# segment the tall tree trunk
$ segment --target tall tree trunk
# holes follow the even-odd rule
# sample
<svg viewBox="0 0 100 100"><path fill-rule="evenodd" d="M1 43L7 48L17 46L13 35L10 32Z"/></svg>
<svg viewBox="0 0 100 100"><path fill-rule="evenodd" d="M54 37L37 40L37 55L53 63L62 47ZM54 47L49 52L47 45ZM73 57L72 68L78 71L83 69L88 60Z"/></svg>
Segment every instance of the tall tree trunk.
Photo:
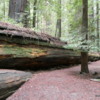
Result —
<svg viewBox="0 0 100 100"><path fill-rule="evenodd" d="M61 19L57 19L56 30L56 37L59 38L61 37Z"/></svg>
<svg viewBox="0 0 100 100"><path fill-rule="evenodd" d="M34 0L34 4L33 13L33 27L37 26L36 25L36 16L37 4L37 0Z"/></svg>
<svg viewBox="0 0 100 100"><path fill-rule="evenodd" d="M61 0L59 0L58 3L59 7L57 13L57 18L56 31L55 36L58 38L62 37L61 36Z"/></svg>
<svg viewBox="0 0 100 100"><path fill-rule="evenodd" d="M6 17L6 10L5 12L6 9L5 4L5 0L4 1L4 17Z"/></svg>
<svg viewBox="0 0 100 100"><path fill-rule="evenodd" d="M83 10L82 23L82 35L84 36L85 34L84 40L88 40L88 0L82 0L83 2ZM83 50L81 53L81 73L89 73L88 64L88 52L87 52ZM85 44L81 45L84 46L84 45ZM86 44L87 46L87 43Z"/></svg>
<svg viewBox="0 0 100 100"><path fill-rule="evenodd" d="M94 0L90 0L92 1L92 15L93 19L92 23L94 24L95 18L95 4Z"/></svg>
<svg viewBox="0 0 100 100"><path fill-rule="evenodd" d="M15 19L15 10L16 0L9 0L9 17Z"/></svg>
<svg viewBox="0 0 100 100"><path fill-rule="evenodd" d="M22 22L23 24L24 16L28 15L30 15L25 13L29 12L27 10L28 4L28 0L10 0L9 3L9 17L13 19L17 22ZM25 18L26 18L26 17L25 16Z"/></svg>
<svg viewBox="0 0 100 100"><path fill-rule="evenodd" d="M93 1L92 6L92 13L93 15L92 14L94 20L94 0L91 1Z"/></svg>
<svg viewBox="0 0 100 100"><path fill-rule="evenodd" d="M23 15L22 22L24 27L26 27L26 28L30 26L29 24L30 18L29 19L30 11L30 5L29 0L27 0L25 9Z"/></svg>
<svg viewBox="0 0 100 100"><path fill-rule="evenodd" d="M99 32L99 23L100 25L99 20L99 0L97 0L97 6L96 4L97 8L96 7L97 11L97 14L96 12L97 16L97 47L99 47L99 43L100 41L99 42L100 37Z"/></svg>

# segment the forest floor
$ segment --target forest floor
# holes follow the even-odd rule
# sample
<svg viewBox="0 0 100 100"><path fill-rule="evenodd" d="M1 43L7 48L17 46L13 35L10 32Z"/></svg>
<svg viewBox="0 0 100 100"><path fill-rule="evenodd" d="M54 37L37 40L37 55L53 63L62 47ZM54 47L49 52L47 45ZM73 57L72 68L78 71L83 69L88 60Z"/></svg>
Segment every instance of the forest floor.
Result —
<svg viewBox="0 0 100 100"><path fill-rule="evenodd" d="M94 72L97 72L100 77L100 61L98 61L96 62L89 63L90 75L84 74L85 75L79 74L80 70L80 65L69 68L62 69L56 70L47 71L43 72L42 71L34 74L33 75L32 79L31 79L27 82L18 90L11 96L6 100L100 100L100 82L91 81L90 79L97 76L93 75Z"/></svg>

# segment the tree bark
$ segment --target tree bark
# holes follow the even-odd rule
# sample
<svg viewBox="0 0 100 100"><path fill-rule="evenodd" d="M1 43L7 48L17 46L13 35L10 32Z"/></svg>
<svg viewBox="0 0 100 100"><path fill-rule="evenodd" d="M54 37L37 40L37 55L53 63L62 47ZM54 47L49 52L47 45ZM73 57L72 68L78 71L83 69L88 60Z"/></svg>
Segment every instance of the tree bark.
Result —
<svg viewBox="0 0 100 100"><path fill-rule="evenodd" d="M10 0L9 3L9 17L13 19L17 22L19 22L17 23L21 22L24 24L25 23L26 26L26 23L25 22L23 23L23 21L26 17L25 18L23 17L30 14L27 12L30 12L26 9L28 9L28 1L26 0ZM27 15L27 13L28 13L28 14ZM27 19L27 21L28 21L28 20Z"/></svg>
<svg viewBox="0 0 100 100"><path fill-rule="evenodd" d="M59 0L58 3L59 7L57 13L57 18L56 31L55 36L58 38L62 37L61 36L61 23L62 25L61 21L62 23L61 18L61 0Z"/></svg>
<svg viewBox="0 0 100 100"><path fill-rule="evenodd" d="M88 0L83 0L83 10L82 23L82 35L84 36L86 37L84 37L82 42L89 40L88 39ZM86 51L82 50L81 55L81 73L89 73L88 64L88 51ZM84 46L84 44L81 45ZM87 43L86 44L87 46Z"/></svg>
<svg viewBox="0 0 100 100"><path fill-rule="evenodd" d="M4 0L4 19L6 16L6 5Z"/></svg>
<svg viewBox="0 0 100 100"><path fill-rule="evenodd" d="M15 6L16 0L10 0L9 3L9 17L15 19Z"/></svg>
<svg viewBox="0 0 100 100"><path fill-rule="evenodd" d="M43 69L41 70L48 69L62 66L63 65L67 65L66 68L70 65L80 64L78 63L82 62L80 60L80 56L75 56L61 55L56 56L58 55L51 55L49 56L44 56L33 58L24 58L26 57L22 58L13 58L15 57L0 60L0 68L14 69L23 70L39 70ZM6 66L5 64L6 62Z"/></svg>
<svg viewBox="0 0 100 100"><path fill-rule="evenodd" d="M0 70L0 100L6 100L6 98L12 94L24 83L28 80L29 80L30 77L31 79L32 74L27 72L18 71L14 70Z"/></svg>
<svg viewBox="0 0 100 100"><path fill-rule="evenodd" d="M97 6L96 4L97 8L96 7L97 12L96 15L97 13L97 47L99 47L100 42L99 44L100 40L99 41L100 37L99 32L100 34L99 29L99 23L100 25L99 21L100 23L99 18L99 9L100 11L99 6L99 0L97 0Z"/></svg>
<svg viewBox="0 0 100 100"><path fill-rule="evenodd" d="M88 64L88 53L86 52L81 52L81 72L84 73L82 72L89 73Z"/></svg>
<svg viewBox="0 0 100 100"><path fill-rule="evenodd" d="M61 19L57 19L56 30L56 37L59 38L61 37Z"/></svg>
<svg viewBox="0 0 100 100"><path fill-rule="evenodd" d="M33 29L36 25L36 16L37 4L37 0L34 0L34 4L33 7L34 5L33 12Z"/></svg>

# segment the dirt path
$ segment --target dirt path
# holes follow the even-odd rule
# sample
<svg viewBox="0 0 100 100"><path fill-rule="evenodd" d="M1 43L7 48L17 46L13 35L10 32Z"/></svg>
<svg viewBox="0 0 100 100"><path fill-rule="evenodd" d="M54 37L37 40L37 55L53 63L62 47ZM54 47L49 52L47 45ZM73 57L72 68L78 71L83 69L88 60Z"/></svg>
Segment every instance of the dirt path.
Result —
<svg viewBox="0 0 100 100"><path fill-rule="evenodd" d="M51 71L45 72L41 72L32 76L34 77L29 81L24 84L17 92L7 99L8 100L100 100L100 83L98 82L91 81L89 80L93 77L90 73L90 75L81 75L79 74L80 68L80 66L75 66L77 67L63 69L61 70ZM100 61L92 63L89 64L89 66L90 72L92 73L96 71L100 74Z"/></svg>

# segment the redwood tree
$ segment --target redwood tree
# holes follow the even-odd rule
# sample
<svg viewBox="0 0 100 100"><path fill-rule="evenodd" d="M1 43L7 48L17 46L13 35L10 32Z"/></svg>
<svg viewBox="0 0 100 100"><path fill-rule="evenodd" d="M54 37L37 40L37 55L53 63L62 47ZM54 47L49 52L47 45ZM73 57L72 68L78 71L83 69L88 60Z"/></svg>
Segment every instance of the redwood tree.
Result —
<svg viewBox="0 0 100 100"><path fill-rule="evenodd" d="M26 25L26 16L29 14L26 14L30 11L27 11L28 5L28 0L9 0L9 17L15 20L15 21L25 23ZM25 15L25 21L23 22L23 19ZM25 25L24 24L24 26L25 26Z"/></svg>
<svg viewBox="0 0 100 100"><path fill-rule="evenodd" d="M61 0L58 0L58 4L57 17L56 30L55 36L58 38L62 37L61 36L61 23L62 25L61 20Z"/></svg>
<svg viewBox="0 0 100 100"><path fill-rule="evenodd" d="M82 0L83 4L83 9L82 22L82 36L86 36L84 37L82 42L89 40L88 39L88 0ZM81 73L89 73L88 64L88 51L84 51L82 48L81 57ZM84 46L84 45L87 46L87 43L84 44L83 42L82 46ZM83 48L84 48L85 47L83 47Z"/></svg>
<svg viewBox="0 0 100 100"><path fill-rule="evenodd" d="M97 40L98 38L97 43L98 48L100 44L100 42L99 44L100 40L99 41L100 37L99 32L100 34L99 29L99 23L100 25L99 16L99 9L100 11L99 6L99 0L97 0L96 9L97 13L96 11L97 17Z"/></svg>
<svg viewBox="0 0 100 100"><path fill-rule="evenodd" d="M36 25L36 16L37 4L37 0L34 0L34 3L33 7L34 5L33 10L33 27L37 26Z"/></svg>

